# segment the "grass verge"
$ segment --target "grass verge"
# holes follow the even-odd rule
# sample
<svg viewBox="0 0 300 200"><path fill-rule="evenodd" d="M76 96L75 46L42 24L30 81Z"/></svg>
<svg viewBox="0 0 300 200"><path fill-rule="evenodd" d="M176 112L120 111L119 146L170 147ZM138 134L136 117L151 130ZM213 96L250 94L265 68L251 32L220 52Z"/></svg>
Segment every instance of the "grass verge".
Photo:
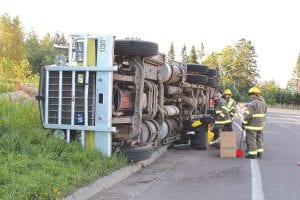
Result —
<svg viewBox="0 0 300 200"><path fill-rule="evenodd" d="M5 83L0 81L0 94L3 93L11 92L14 91L15 87L15 84L12 82L8 81Z"/></svg>
<svg viewBox="0 0 300 200"><path fill-rule="evenodd" d="M97 178L108 174L115 170L127 165L127 161L126 157L120 155L114 154L109 158L102 155L99 151L83 148L77 141L69 144L53 136L50 131L42 128L39 117L39 113L37 105L23 102L14 102L4 99L0 99L0 199L61 199L72 192L77 188L90 183Z"/></svg>

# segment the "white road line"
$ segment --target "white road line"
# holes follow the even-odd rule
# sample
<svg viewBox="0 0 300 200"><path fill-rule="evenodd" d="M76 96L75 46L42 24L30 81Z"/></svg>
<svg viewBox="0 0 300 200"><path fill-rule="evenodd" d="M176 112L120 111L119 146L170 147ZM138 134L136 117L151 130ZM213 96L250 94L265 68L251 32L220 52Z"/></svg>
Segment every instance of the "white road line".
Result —
<svg viewBox="0 0 300 200"><path fill-rule="evenodd" d="M264 200L264 194L263 190L261 176L258 161L255 159L251 159L251 164L252 182L252 200Z"/></svg>
<svg viewBox="0 0 300 200"><path fill-rule="evenodd" d="M262 184L262 180L259 165L257 160L255 159L250 159L251 166L252 182L252 200L264 200L264 194ZM242 130L238 123L234 122L233 123L242 133Z"/></svg>

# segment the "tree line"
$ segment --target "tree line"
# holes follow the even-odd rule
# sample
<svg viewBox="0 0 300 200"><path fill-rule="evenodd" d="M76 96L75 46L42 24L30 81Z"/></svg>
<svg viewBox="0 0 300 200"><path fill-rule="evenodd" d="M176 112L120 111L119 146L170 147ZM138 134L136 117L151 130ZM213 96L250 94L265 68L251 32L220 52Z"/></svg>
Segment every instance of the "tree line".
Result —
<svg viewBox="0 0 300 200"><path fill-rule="evenodd" d="M202 42L200 49L196 49L194 44L191 48L189 54L186 45L183 46L180 53L180 62L185 63L197 63L209 66L217 71L220 77L220 90L230 88L233 92L237 100L245 101L247 97L247 93L249 88L255 85L261 88L266 99L269 104L300 104L300 98L297 92L297 83L300 76L300 53L299 55L294 70L286 88L282 90L274 80L261 83L259 81L259 73L256 58L255 48L251 41L241 38L234 46L226 46L219 52L213 52L204 57L204 46ZM24 32L21 21L18 17L10 17L8 14L0 15L0 82L7 82L22 81L26 80L32 76L39 73L41 67L47 65L53 64L54 58L59 52L54 48L54 44L62 45L66 45L67 41L63 33L47 34L40 39L34 29L28 33ZM174 43L172 42L166 56L168 60L175 60L175 56Z"/></svg>
<svg viewBox="0 0 300 200"><path fill-rule="evenodd" d="M33 29L30 33L25 33L23 29L22 24L19 17L10 17L8 14L0 15L0 81L23 81L27 79L31 76L39 73L41 67L47 65L53 64L54 58L58 51L54 48L53 44L66 45L67 41L64 34L58 32L52 35L48 33L40 40L37 34Z"/></svg>
<svg viewBox="0 0 300 200"><path fill-rule="evenodd" d="M251 41L241 38L234 46L226 46L219 52L212 52L203 59L204 53L204 48L203 43L198 51L193 44L190 51L187 55L187 48L184 44L181 50L179 61L185 63L202 64L210 67L216 69L220 78L220 89L221 91L227 88L231 89L235 97L238 101L246 101L249 88L256 86L260 88L268 104L272 105L279 104L293 105L292 104L300 105L300 93L297 92L297 86L300 76L300 53L298 56L297 62L292 74L292 77L289 81L286 88L282 89L274 80L261 82L259 80L260 76L257 64L255 48ZM167 53L167 60L175 60L174 42L171 42L169 50Z"/></svg>

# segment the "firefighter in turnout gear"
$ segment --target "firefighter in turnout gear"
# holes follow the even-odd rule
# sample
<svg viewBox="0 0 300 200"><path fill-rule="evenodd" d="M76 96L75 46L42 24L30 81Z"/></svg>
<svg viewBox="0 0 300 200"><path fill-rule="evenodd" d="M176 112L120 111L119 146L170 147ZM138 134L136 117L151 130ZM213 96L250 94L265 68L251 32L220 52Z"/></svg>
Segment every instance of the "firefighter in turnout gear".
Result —
<svg viewBox="0 0 300 200"><path fill-rule="evenodd" d="M261 95L260 91L257 87L253 87L249 90L249 94L250 100L247 106L247 108L244 114L242 124L242 128L246 130L246 134L247 152L246 157L248 158L252 158L261 157L262 153L264 152L263 145L263 131L265 123L266 116L267 110L267 106L264 99Z"/></svg>
<svg viewBox="0 0 300 200"><path fill-rule="evenodd" d="M227 103L225 99L219 94L220 95L215 98L216 102L215 111L216 113L215 118L215 122L213 130L214 134L214 140L218 139L221 131L225 125L232 123L232 119L231 119L229 110L227 107Z"/></svg>
<svg viewBox="0 0 300 200"><path fill-rule="evenodd" d="M236 103L234 99L232 97L232 93L230 89L226 89L225 91L224 89L224 96L223 94L225 101L226 99L226 106L230 115L231 119L231 123L228 123L224 124L223 131L233 131L232 125L232 121L234 116L236 107Z"/></svg>

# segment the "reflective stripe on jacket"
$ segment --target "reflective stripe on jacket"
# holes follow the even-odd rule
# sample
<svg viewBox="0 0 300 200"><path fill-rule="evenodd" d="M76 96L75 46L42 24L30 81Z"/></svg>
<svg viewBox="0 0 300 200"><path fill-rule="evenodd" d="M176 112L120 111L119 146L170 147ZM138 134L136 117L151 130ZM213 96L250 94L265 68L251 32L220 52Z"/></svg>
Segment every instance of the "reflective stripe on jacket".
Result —
<svg viewBox="0 0 300 200"><path fill-rule="evenodd" d="M226 106L229 110L230 115L232 116L236 113L235 112L236 103L233 98L230 97L227 102L227 105Z"/></svg>
<svg viewBox="0 0 300 200"><path fill-rule="evenodd" d="M222 125L232 123L231 117L230 117L229 113L230 111L226 105L227 105L227 101L223 98L220 98L217 103L216 108L216 113L215 124L218 125Z"/></svg>

